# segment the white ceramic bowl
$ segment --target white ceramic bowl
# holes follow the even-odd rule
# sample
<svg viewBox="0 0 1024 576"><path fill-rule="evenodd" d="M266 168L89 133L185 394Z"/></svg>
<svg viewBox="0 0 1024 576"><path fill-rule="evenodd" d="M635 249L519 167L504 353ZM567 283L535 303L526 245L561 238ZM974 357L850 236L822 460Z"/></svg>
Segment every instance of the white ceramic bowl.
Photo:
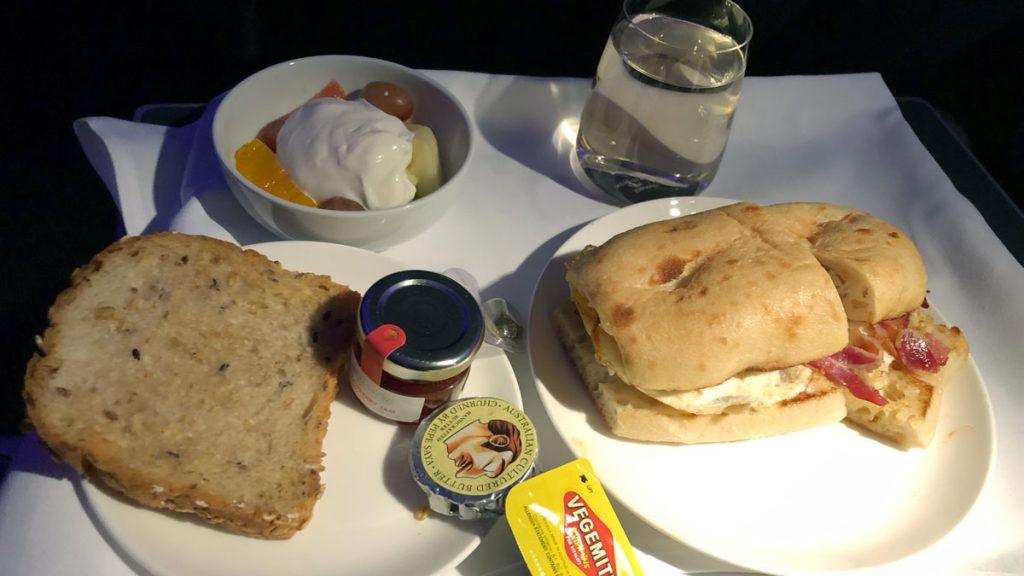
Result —
<svg viewBox="0 0 1024 576"><path fill-rule="evenodd" d="M247 212L268 229L285 239L326 241L379 250L411 238L435 223L460 195L464 172L473 148L473 138L468 115L464 108L446 88L419 72L391 62L366 57L346 55L321 55L284 62L255 73L238 84L223 98L215 114L212 131L213 143L229 188ZM392 82L409 91L416 105L411 121L429 126L437 136L443 183L441 187L427 196L400 207L382 210L338 211L307 207L286 201L264 191L247 180L235 169L234 154L238 148L252 139L265 124L300 106L332 79L337 80L347 92L352 92L375 80Z"/></svg>

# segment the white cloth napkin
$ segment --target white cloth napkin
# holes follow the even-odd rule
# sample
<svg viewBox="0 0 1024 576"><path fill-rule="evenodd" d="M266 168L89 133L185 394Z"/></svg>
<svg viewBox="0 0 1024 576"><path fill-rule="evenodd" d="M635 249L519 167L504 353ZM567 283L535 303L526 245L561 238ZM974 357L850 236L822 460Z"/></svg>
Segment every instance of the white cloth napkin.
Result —
<svg viewBox="0 0 1024 576"><path fill-rule="evenodd" d="M718 177L704 194L767 203L800 200L835 202L867 210L903 228L918 243L929 272L930 300L966 333L995 408L999 447L996 469L979 503L955 531L925 552L878 574L1024 574L1024 501L1014 496L1024 469L1024 387L1017 385L1023 366L1020 343L1024 324L1024 272L973 207L953 186L910 129L880 76L873 74L808 77L746 78L732 134ZM465 268L479 279L483 297L503 296L523 318L535 283L551 255L581 225L617 208L575 176L571 162L575 124L591 83L585 79L536 78L441 71L427 71L459 97L475 121L476 151L466 174L472 188L441 220L417 238L386 250L387 255L428 269ZM74 124L83 149L116 200L128 234L167 229L206 234L244 244L276 239L248 217L227 190L212 152L209 125L218 100L213 100L200 121L184 128L167 128L108 118L85 118ZM0 490L0 555L15 574L65 573L73 560L81 573L127 573L131 562L117 557L90 526L67 481L27 471L16 462L10 479ZM663 536L620 507L621 520L651 574L728 568ZM459 574L518 573L517 552L506 529L498 529L458 569ZM549 468L572 457L548 424L538 423L539 434L548 440L541 457ZM527 404L540 411L526 356L510 355Z"/></svg>
<svg viewBox="0 0 1024 576"><path fill-rule="evenodd" d="M241 210L228 190L212 145L211 123L222 97L217 97L209 103L198 121L180 128L172 128L105 117L90 117L76 120L74 129L85 153L110 191L121 213L125 232L132 235L161 230L169 230L206 235L242 244L247 244L278 239Z"/></svg>

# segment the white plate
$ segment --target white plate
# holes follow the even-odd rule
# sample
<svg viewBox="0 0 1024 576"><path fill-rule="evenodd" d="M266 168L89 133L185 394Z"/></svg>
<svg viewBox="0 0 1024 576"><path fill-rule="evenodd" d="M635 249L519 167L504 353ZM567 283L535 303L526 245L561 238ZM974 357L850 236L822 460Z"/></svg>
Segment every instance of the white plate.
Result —
<svg viewBox="0 0 1024 576"><path fill-rule="evenodd" d="M670 537L720 559L756 570L779 574L805 574L860 569L892 562L928 547L954 528L974 504L993 464L995 443L991 404L973 360L950 384L934 441L927 450L902 451L865 436L843 423L777 437L735 443L687 446L634 442L612 436L558 341L550 321L551 312L568 296L563 263L587 244L600 244L615 234L644 223L709 209L734 201L701 197L683 199L658 200L630 206L590 223L571 237L556 253L539 280L532 303L529 330L531 364L539 396L559 434L575 455L590 459L608 491L624 506Z"/></svg>
<svg viewBox="0 0 1024 576"><path fill-rule="evenodd" d="M414 426L388 423L369 414L346 386L340 388L324 442L325 492L315 508L310 523L290 540L268 541L230 534L186 517L137 507L85 481L84 493L99 520L123 551L153 574L224 575L431 574L448 571L474 550L494 522L461 522L432 515L422 522L413 517L416 509L426 504L425 494L414 483L409 472L408 453ZM342 245L312 242L273 242L251 246L289 269L325 274L363 293L378 277L410 267L382 255ZM522 407L521 396L511 365L501 350L485 345L475 360L463 396L497 396Z"/></svg>

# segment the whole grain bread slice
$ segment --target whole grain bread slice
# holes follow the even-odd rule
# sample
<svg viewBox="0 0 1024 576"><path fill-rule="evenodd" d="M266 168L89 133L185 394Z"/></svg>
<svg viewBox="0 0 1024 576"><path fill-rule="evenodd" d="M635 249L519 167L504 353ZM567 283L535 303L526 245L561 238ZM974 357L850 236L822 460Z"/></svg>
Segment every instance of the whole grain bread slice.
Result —
<svg viewBox="0 0 1024 576"><path fill-rule="evenodd" d="M351 344L359 294L322 276L288 271L259 253L208 237L170 233L125 238L113 244L73 274L71 286L59 295L49 312L50 323L27 367L24 395L29 419L47 447L81 473L106 484L145 506L195 514L232 532L277 539L288 538L308 523L321 490L322 446L338 377Z"/></svg>

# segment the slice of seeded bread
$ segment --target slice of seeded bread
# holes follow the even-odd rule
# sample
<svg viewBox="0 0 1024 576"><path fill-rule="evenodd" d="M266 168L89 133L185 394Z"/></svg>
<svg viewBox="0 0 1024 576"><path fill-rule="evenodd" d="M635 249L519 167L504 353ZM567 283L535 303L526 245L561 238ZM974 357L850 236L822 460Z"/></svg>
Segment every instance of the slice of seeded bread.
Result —
<svg viewBox="0 0 1024 576"><path fill-rule="evenodd" d="M230 531L277 539L289 538L308 522L321 489L322 445L338 376L350 348L359 294L322 276L290 272L258 253L212 238L171 233L122 238L73 274L71 286L59 295L49 312L50 324L28 365L24 393L29 419L50 449L80 472L147 506L195 514Z"/></svg>

